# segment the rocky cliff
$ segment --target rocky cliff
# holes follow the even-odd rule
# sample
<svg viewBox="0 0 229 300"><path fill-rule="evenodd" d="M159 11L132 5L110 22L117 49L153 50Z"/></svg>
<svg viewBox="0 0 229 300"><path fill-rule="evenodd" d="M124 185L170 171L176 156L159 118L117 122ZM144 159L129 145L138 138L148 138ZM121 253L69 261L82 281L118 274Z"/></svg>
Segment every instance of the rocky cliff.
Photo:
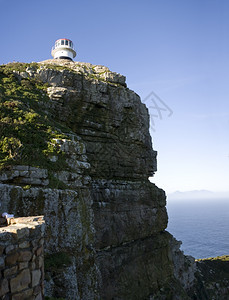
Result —
<svg viewBox="0 0 229 300"><path fill-rule="evenodd" d="M39 63L24 64L17 63L0 66L1 121L0 125L1 139L1 160L0 183L1 210L20 216L37 215L44 214L46 222L45 245L45 292L47 296L60 297L70 299L195 299L193 295L195 266L193 258L184 256L179 249L180 244L165 230L168 222L165 193L147 179L157 170L156 157L149 132L149 113L137 94L127 88L124 76L112 72L106 67L62 60L50 60Z"/></svg>

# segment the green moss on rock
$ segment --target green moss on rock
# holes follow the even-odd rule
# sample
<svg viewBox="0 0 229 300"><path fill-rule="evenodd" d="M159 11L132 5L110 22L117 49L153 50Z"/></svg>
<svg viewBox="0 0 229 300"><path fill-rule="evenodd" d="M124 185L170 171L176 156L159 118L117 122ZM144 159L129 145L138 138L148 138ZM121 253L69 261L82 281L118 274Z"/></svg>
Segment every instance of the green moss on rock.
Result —
<svg viewBox="0 0 229 300"><path fill-rule="evenodd" d="M45 256L44 263L45 269L49 271L52 270L58 270L70 265L72 261L71 258L68 253L62 252L58 252L56 253L50 254Z"/></svg>
<svg viewBox="0 0 229 300"><path fill-rule="evenodd" d="M3 68L5 73L9 73L17 71L18 72L22 72L27 71L25 70L29 67L35 69L35 70L38 69L39 65L40 64L33 62L35 63L24 63L18 62L15 62L11 63L1 66L2 70Z"/></svg>
<svg viewBox="0 0 229 300"><path fill-rule="evenodd" d="M46 109L46 104L49 99L46 92L47 86L37 79L31 78L22 78L14 72L24 72L28 67L37 68L39 64L31 64L13 63L4 66L0 66L0 134L1 138L0 145L0 168L12 164L23 164L38 167L44 167L48 169L55 170L60 169L66 160L60 158L65 155L55 147L54 138L66 138L66 135L61 131L68 132L71 130L53 120ZM58 156L58 161L54 163L49 160L50 155Z"/></svg>

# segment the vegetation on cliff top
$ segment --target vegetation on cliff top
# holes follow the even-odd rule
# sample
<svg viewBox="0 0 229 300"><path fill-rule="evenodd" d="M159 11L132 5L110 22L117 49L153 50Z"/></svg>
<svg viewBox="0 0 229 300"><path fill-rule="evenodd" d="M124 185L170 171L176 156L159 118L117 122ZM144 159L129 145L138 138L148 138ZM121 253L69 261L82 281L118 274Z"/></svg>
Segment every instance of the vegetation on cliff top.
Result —
<svg viewBox="0 0 229 300"><path fill-rule="evenodd" d="M197 283L196 287L197 293L197 298L193 299L201 299L205 300L212 299L228 299L229 283L229 255L224 256L212 257L204 259L200 259L196 260L197 264L197 270L196 275Z"/></svg>
<svg viewBox="0 0 229 300"><path fill-rule="evenodd" d="M197 261L198 267L200 270L206 281L216 281L225 280L225 279L229 280L229 255L224 255L226 256L209 257L211 258L202 259L198 259Z"/></svg>
<svg viewBox="0 0 229 300"><path fill-rule="evenodd" d="M20 72L24 72L28 67L34 69L38 68L38 64L34 63L28 64L16 63L0 66L0 134L1 138L0 143L0 167L13 164L27 164L32 166L43 167L50 169L58 169L60 165L65 163L64 157L64 153L59 151L55 145L54 138L67 138L62 132L68 132L70 130L55 122L48 114L46 110L46 105L49 99L46 93L47 85L37 79L26 77L24 78L19 75ZM47 158L52 155L58 155L58 162L54 163Z"/></svg>

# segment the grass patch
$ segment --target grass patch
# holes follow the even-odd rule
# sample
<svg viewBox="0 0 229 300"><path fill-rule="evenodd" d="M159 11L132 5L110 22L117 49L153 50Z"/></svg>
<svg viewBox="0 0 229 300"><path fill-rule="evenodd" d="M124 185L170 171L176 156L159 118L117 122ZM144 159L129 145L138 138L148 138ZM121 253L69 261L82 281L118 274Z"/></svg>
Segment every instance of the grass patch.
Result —
<svg viewBox="0 0 229 300"><path fill-rule="evenodd" d="M64 153L58 149L53 141L54 138L67 138L63 131L67 133L72 131L70 129L56 122L49 114L47 110L47 102L50 101L46 93L47 85L36 79L32 78L20 79L14 71L20 72L25 71L28 67L33 68L38 68L38 64L34 63L30 64L12 63L11 64L0 66L0 155L0 168L7 165L18 164L25 164L37 167L42 167L51 170L57 170L69 168L65 162ZM57 162L50 162L49 156L58 156Z"/></svg>
<svg viewBox="0 0 229 300"><path fill-rule="evenodd" d="M202 259L198 259L195 261L228 261L229 263L229 255L225 255L223 256L211 257Z"/></svg>
<svg viewBox="0 0 229 300"><path fill-rule="evenodd" d="M39 68L39 64L34 62L35 63L28 63L12 62L14 63L9 63L5 65L2 65L1 68L4 69L4 72L10 74L8 73L16 72L14 71L18 72L22 72L27 71L25 70L29 67L35 69L33 70L37 70Z"/></svg>
<svg viewBox="0 0 229 300"><path fill-rule="evenodd" d="M205 281L216 281L225 280L225 279L229 280L229 255L225 255L225 256L212 257L204 259L198 259L197 262L197 266L198 268L204 276Z"/></svg>
<svg viewBox="0 0 229 300"><path fill-rule="evenodd" d="M58 253L50 254L45 256L44 261L45 270L58 270L70 265L71 265L71 258L67 253L63 252L56 252Z"/></svg>

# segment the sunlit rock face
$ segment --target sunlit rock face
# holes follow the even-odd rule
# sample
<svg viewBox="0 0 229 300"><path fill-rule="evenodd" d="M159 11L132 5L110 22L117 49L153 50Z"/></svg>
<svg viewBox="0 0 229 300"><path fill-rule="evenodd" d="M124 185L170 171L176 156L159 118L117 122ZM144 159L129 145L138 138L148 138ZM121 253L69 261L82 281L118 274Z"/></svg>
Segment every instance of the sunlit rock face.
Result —
<svg viewBox="0 0 229 300"><path fill-rule="evenodd" d="M45 285L46 295L71 299L188 299L188 292L194 283L194 261L190 258L186 258L179 249L179 245L173 237L165 231L168 222L165 193L147 179L157 170L156 153L153 149L149 129L149 113L137 94L127 88L124 76L112 72L106 67L62 60L49 60L36 64L10 66L16 84L20 85L24 81L31 82L30 89L34 89L35 81L44 86L43 93L46 97L37 101L37 106L32 108L46 120L52 121L51 137L47 134L47 145L51 145L47 151L43 149L44 161L34 160L29 164L23 161L23 155L15 155L13 165L9 161L1 171L0 180L1 209L20 216L45 214L46 224L46 270ZM28 147L21 142L23 148ZM53 131L59 133L54 136Z"/></svg>

